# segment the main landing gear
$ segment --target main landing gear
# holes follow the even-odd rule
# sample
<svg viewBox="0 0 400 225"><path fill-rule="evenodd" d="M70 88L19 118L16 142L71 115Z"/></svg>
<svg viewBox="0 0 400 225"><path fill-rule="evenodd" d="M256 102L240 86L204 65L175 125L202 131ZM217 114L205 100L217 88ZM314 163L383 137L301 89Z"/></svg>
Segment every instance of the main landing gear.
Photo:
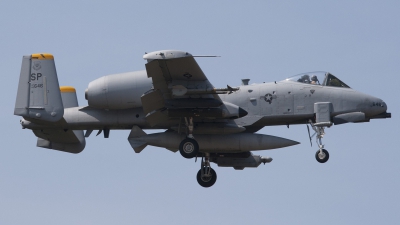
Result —
<svg viewBox="0 0 400 225"><path fill-rule="evenodd" d="M201 164L201 169L198 171L197 176L197 180L199 184L203 187L211 187L216 182L217 176L216 172L211 168L209 159L210 155L209 153L204 153L202 157ZM179 149L182 156L186 158L191 158L196 157L199 151L199 147L197 143L194 139L190 138L186 138L181 142L180 147Z"/></svg>
<svg viewBox="0 0 400 225"><path fill-rule="evenodd" d="M191 116L189 119L185 118L185 122L189 132L186 138L180 143L179 150L181 154L184 158L192 158L197 156L199 152L199 146L197 142L192 135L194 126L193 125L193 119ZM205 187L210 187L215 184L217 177L216 172L211 168L210 163L210 153L203 153L201 161L201 168L197 174L197 180L200 186ZM196 160L197 162L197 157Z"/></svg>
<svg viewBox="0 0 400 225"><path fill-rule="evenodd" d="M199 147L197 141L191 138L186 138L180 143L179 150L181 154L184 158L191 158L195 157L198 153L199 151Z"/></svg>
<svg viewBox="0 0 400 225"><path fill-rule="evenodd" d="M215 171L211 168L209 160L209 153L204 153L206 157L202 157L201 164L201 169L198 171L197 176L197 180L200 186L201 185L203 187L210 187L215 184L215 183L217 179L217 175Z"/></svg>
<svg viewBox="0 0 400 225"><path fill-rule="evenodd" d="M328 161L329 159L329 153L325 148L324 150L324 146L322 143L322 138L325 136L324 127L327 127L331 125L331 123L321 123L313 124L311 120L310 119L310 124L312 128L315 132L311 137L310 135L310 143L313 136L316 135L316 142L319 148L315 155L316 160L320 163L324 163Z"/></svg>
<svg viewBox="0 0 400 225"><path fill-rule="evenodd" d="M188 128L189 132L188 136L180 143L179 150L181 154L184 158L192 158L196 156L198 154L199 150L199 146L197 142L194 138L192 134L193 132L193 119L194 118L190 117L188 122L187 118L185 118L185 121Z"/></svg>

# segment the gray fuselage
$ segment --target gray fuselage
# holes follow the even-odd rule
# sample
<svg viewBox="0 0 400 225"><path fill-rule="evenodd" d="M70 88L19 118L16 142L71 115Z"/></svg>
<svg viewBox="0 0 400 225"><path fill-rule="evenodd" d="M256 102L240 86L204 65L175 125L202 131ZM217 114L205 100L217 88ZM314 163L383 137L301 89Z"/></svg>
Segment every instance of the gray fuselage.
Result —
<svg viewBox="0 0 400 225"><path fill-rule="evenodd" d="M261 118L246 128L250 131L264 126L298 124L304 124L314 117L314 104L320 102L330 102L332 106L331 116L353 112L363 112L367 120L386 111L387 107L381 99L347 88L307 84L289 81L246 85L240 86L238 91L228 94L218 95L223 101L235 104L248 112L248 116L253 116ZM64 108L64 118L56 123L51 123L28 118L21 121L23 127L32 129L49 128L58 128L78 130L97 129L131 129L134 124L144 129L168 129L179 122L179 119L171 119L152 127L146 121L140 101L140 97L147 90L151 89L152 85L151 79L147 77L146 71L135 72L105 76L90 83L88 89L85 94L93 97L96 101L89 99L89 106ZM131 103L133 108L117 109L112 109L112 105L124 105L125 102L128 108ZM194 121L202 124L208 120ZM100 105L92 106L94 101Z"/></svg>

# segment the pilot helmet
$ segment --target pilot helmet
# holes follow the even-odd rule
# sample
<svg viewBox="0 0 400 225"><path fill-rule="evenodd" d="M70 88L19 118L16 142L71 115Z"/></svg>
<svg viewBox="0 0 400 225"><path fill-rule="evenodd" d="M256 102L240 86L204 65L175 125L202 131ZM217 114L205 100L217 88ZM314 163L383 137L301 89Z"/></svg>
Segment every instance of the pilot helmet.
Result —
<svg viewBox="0 0 400 225"><path fill-rule="evenodd" d="M301 78L304 83L310 83L310 79L309 75L306 74L301 77Z"/></svg>
<svg viewBox="0 0 400 225"><path fill-rule="evenodd" d="M318 79L316 75L312 75L311 77L311 81L318 81Z"/></svg>

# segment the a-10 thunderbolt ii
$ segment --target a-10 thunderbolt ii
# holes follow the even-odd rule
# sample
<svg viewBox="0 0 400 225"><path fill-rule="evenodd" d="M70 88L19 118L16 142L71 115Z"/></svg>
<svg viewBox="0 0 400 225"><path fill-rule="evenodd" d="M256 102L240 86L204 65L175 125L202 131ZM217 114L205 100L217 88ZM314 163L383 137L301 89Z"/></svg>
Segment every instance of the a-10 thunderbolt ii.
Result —
<svg viewBox="0 0 400 225"><path fill-rule="evenodd" d="M339 124L365 122L379 118L390 118L391 114L386 112L387 106L383 100L354 90L334 75L324 72L305 73L277 82L248 85L248 79L244 79L239 87L214 88L196 62L193 55L187 52L171 50L164 50L144 54L146 70L105 76L90 82L85 94L89 106L79 107L75 89L69 86L59 86L53 56L49 54L34 54L23 57L14 114L24 117L20 122L23 128L31 129L37 137L37 146L72 153L79 153L85 148L85 140L95 129L107 139L112 129L130 129L128 141L136 153L140 153L147 145L162 147L174 152L178 151L185 158L201 157L201 168L197 174L197 182L204 187L210 187L216 182L217 176L210 163L241 170L247 167L257 167L262 163L270 163L272 158L253 155L251 151L273 149L300 144L295 141L273 136L255 133L265 126L306 124L312 127L319 148L315 155L317 162L324 163L329 159L329 154L320 140L325 135L324 128ZM142 129L166 129L161 133L146 134Z"/></svg>

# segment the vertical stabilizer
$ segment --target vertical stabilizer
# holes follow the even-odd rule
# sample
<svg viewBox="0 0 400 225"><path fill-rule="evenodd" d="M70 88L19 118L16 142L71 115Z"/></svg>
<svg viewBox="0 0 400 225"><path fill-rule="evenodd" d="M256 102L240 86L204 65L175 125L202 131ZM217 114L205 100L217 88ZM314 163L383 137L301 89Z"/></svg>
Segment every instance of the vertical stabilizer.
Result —
<svg viewBox="0 0 400 225"><path fill-rule="evenodd" d="M63 106L65 108L79 107L78 102L75 88L71 86L61 86L60 89Z"/></svg>
<svg viewBox="0 0 400 225"><path fill-rule="evenodd" d="M16 102L14 112L14 114L30 118L53 122L60 120L63 116L64 110L60 92L56 70L53 55L46 53L40 54L33 54L29 56L25 56L23 57Z"/></svg>

